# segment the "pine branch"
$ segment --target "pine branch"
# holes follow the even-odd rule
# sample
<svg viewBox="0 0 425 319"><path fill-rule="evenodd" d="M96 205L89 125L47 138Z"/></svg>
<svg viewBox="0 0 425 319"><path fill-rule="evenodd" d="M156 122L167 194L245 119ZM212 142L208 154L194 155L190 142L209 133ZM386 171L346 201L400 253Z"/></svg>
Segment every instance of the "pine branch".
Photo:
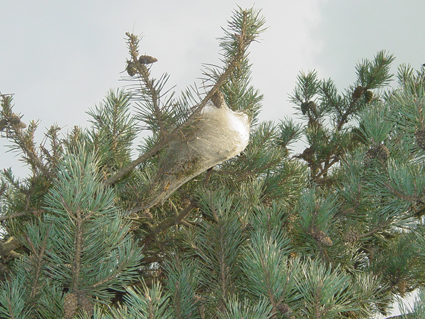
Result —
<svg viewBox="0 0 425 319"><path fill-rule="evenodd" d="M392 77L393 76L389 73L391 64L394 60L394 56L386 54L384 51L379 51L375 57L373 63L367 60L365 60L360 64L355 67L359 78L360 83L362 83L362 92L367 93L368 90L378 88L389 83ZM336 129L341 130L343 125L347 123L349 117L358 111L357 102L363 94L356 95L353 91L352 100L347 109L341 116L337 124Z"/></svg>
<svg viewBox="0 0 425 319"><path fill-rule="evenodd" d="M164 293L159 283L155 283L150 289L146 286L145 282L142 282L142 289L135 287L130 287L126 288L127 295L123 306L111 309L112 316L106 317L110 319L127 318L132 319L145 318L154 319L158 318L165 319L170 319L175 318L171 315L170 306L170 299L168 293Z"/></svg>
<svg viewBox="0 0 425 319"><path fill-rule="evenodd" d="M49 230L48 230L43 234L44 236L41 243L35 243L31 240L30 236L26 235L26 243L28 244L32 254L28 259L32 262L32 266L33 266L31 279L32 281L32 286L30 294L30 299L35 299L36 295L40 293L40 280L43 275L44 261L47 243L48 242ZM36 245L37 244L41 245L37 250Z"/></svg>
<svg viewBox="0 0 425 319"><path fill-rule="evenodd" d="M59 168L61 172L47 196L45 203L48 214L45 214L46 224L50 223L52 231L48 256L48 268L52 278L62 286L70 288L69 298L77 299L80 306L86 303L88 308L92 304L91 299L96 297L105 302L109 301L113 290L122 290L122 286L135 278L136 274L135 270L141 257L141 251L134 243L129 232L130 223L125 219L114 203L116 198L111 189L105 188L100 181L100 176L97 169L98 165L92 152L88 151L86 147L80 145L75 153L67 154L61 162Z"/></svg>
<svg viewBox="0 0 425 319"><path fill-rule="evenodd" d="M418 318L415 313L409 313L411 314L406 314L394 316L388 317L385 319L418 319Z"/></svg>
<svg viewBox="0 0 425 319"><path fill-rule="evenodd" d="M221 45L224 50L225 60L227 60L224 72L220 75L212 88L204 98L197 109L202 109L218 90L232 74L236 70L241 67L247 54L247 50L250 44L255 41L259 34L263 31L264 19L259 16L259 12L255 12L253 9L245 10L239 9L239 11L235 11L233 21L229 22L229 31L226 31L225 37L221 39ZM230 30L237 32L232 34L231 35Z"/></svg>
<svg viewBox="0 0 425 319"><path fill-rule="evenodd" d="M112 271L109 277L107 277L92 285L91 286L92 288L96 288L106 284L111 281L115 279L116 277L120 275L121 272L125 269L126 265L125 263L121 263L116 269Z"/></svg>
<svg viewBox="0 0 425 319"><path fill-rule="evenodd" d="M4 216L2 216L0 217L0 221L6 220L19 217L25 216L29 213L23 212L19 212L21 213L16 213Z"/></svg>
<svg viewBox="0 0 425 319"><path fill-rule="evenodd" d="M175 92L168 95L170 89L163 93L163 89L169 78L168 74L163 74L158 80L151 78L150 72L151 64L158 61L157 59L146 55L138 56L139 52L138 46L140 38L134 34L126 33L127 37L131 60L127 62L127 73L131 76L137 75L135 80L138 81L138 85L135 89L135 93L133 94L133 98L136 102L138 112L137 119L146 123L148 129L152 131L157 136L159 140L166 140L170 132L170 128L173 128L178 120L179 115L173 110L175 104L173 96ZM167 95L168 97L164 100Z"/></svg>
<svg viewBox="0 0 425 319"><path fill-rule="evenodd" d="M386 220L377 226L373 229L366 233L359 235L358 234L358 239L365 238L367 238L388 226L391 225L392 221L390 220Z"/></svg>
<svg viewBox="0 0 425 319"><path fill-rule="evenodd" d="M356 110L355 106L357 101L358 101L358 98L353 98L348 107L343 114L342 114L337 123L336 128L337 131L340 131L342 128L348 121L349 116L351 116Z"/></svg>
<svg viewBox="0 0 425 319"><path fill-rule="evenodd" d="M201 102L193 111L190 117L195 118L206 104L223 84L242 61L250 44L255 41L261 30L265 20L259 17L259 13L252 10L242 10L235 12L236 18L230 24L230 29L239 32L232 34L228 30L226 35L222 40L222 45L226 54L227 62L223 72L214 85ZM137 166L157 154L168 142L165 133L161 133L157 143L152 149L118 171L105 182L107 186L112 185L118 181ZM158 99L158 93L154 90L152 82L148 77L148 71L145 65L136 66L145 81L144 83L149 89L153 100ZM134 64L136 60L138 40L136 36L129 34L130 51ZM185 130L187 126L193 122L188 119L185 123L176 127L167 135L174 136ZM161 119L163 115L160 110L158 104L154 104L157 120Z"/></svg>
<svg viewBox="0 0 425 319"><path fill-rule="evenodd" d="M418 202L423 203L424 201L425 200L421 197L417 196L410 196L401 192L397 190L388 183L384 183L385 187L393 194L400 198L409 202Z"/></svg>
<svg viewBox="0 0 425 319"><path fill-rule="evenodd" d="M16 146L18 148L26 155L32 167L37 168L49 179L53 179L54 175L42 161L35 151L35 146L33 134L37 126L33 121L25 133L23 129L27 126L21 121L21 117L13 113L11 103L12 97L1 94L1 101L2 109L1 113L2 117L2 121L4 121L4 126L1 131L5 129L6 131L6 137L12 139Z"/></svg>
<svg viewBox="0 0 425 319"><path fill-rule="evenodd" d="M143 163L152 157L156 156L166 144L166 140L160 140L154 147L144 154L142 155L138 158L130 163L130 164L119 170L107 180L104 182L105 186L110 186L116 183L117 182L124 176L130 172L139 165Z"/></svg>
<svg viewBox="0 0 425 319"><path fill-rule="evenodd" d="M334 158L330 161L328 160L325 162L323 167L320 167L320 172L316 175L314 177L315 182L318 182L321 177L326 175L331 167L335 164L339 162L340 158L339 156L334 156Z"/></svg>
<svg viewBox="0 0 425 319"><path fill-rule="evenodd" d="M145 245L150 242L160 233L164 231L170 227L180 224L185 217L192 211L192 209L196 207L195 204L191 202L188 206L181 211L180 214L171 217L163 221L147 234L144 238L139 244L139 246L141 246Z"/></svg>
<svg viewBox="0 0 425 319"><path fill-rule="evenodd" d="M71 287L75 292L79 292L80 280L81 262L81 258L83 247L83 219L81 215L81 210L77 209L74 216L71 214L69 215L75 217L75 227L76 225L75 234L75 254L73 259L72 268L72 276Z"/></svg>

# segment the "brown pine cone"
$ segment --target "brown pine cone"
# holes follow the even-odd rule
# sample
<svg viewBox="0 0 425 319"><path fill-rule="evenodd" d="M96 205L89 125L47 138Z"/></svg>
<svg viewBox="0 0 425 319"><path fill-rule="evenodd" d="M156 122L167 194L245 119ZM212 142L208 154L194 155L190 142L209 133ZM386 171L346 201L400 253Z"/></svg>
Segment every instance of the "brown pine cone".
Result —
<svg viewBox="0 0 425 319"><path fill-rule="evenodd" d="M373 92L369 90L367 90L365 94L365 101L366 103L370 103L373 97Z"/></svg>
<svg viewBox="0 0 425 319"><path fill-rule="evenodd" d="M421 149L425 150L425 129L421 129L415 132L416 143Z"/></svg>
<svg viewBox="0 0 425 319"><path fill-rule="evenodd" d="M139 62L142 64L150 64L154 63L158 61L157 59L151 56L145 55L143 55L139 57Z"/></svg>
<svg viewBox="0 0 425 319"><path fill-rule="evenodd" d="M352 98L356 100L360 98L364 92L364 88L361 86L357 86L352 95Z"/></svg>
<svg viewBox="0 0 425 319"><path fill-rule="evenodd" d="M77 310L78 306L78 298L76 293L68 293L64 298L64 310L65 314L64 318L67 319L72 319L74 316Z"/></svg>

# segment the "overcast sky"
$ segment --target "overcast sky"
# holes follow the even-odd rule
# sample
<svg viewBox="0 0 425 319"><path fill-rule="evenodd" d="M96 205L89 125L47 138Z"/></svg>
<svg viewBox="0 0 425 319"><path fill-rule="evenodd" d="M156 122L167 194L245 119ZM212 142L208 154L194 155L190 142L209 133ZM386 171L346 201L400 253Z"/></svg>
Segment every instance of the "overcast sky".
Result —
<svg viewBox="0 0 425 319"><path fill-rule="evenodd" d="M418 68L425 62L424 19L425 1L357 0L321 0L275 1L259 0L255 2L242 0L238 2L220 0L210 1L191 0L159 1L42 1L0 1L0 93L14 93L15 111L25 115L23 120L40 119L39 139L44 129L55 123L69 131L74 125L86 126L88 117L85 111L102 101L107 91L125 85L120 80L127 56L127 50L124 38L127 31L142 34L141 53L151 55L159 59L152 71L157 77L165 71L171 75L169 84L180 91L201 77L201 63L219 63L219 50L217 38L223 35L221 26L225 26L237 4L242 7L255 7L262 10L268 29L251 48L251 60L253 64L253 84L264 96L261 120L278 120L286 115L293 116L294 108L288 101L288 95L293 90L298 72L316 69L321 77L334 79L341 90L355 80L354 65L364 58L372 58L380 50L385 49L397 57L395 64L409 63ZM12 156L1 156L0 167L16 166L16 159ZM5 140L0 140L0 146L4 152Z"/></svg>
<svg viewBox="0 0 425 319"><path fill-rule="evenodd" d="M371 59L380 50L384 49L396 56L394 67L402 63L409 63L417 69L425 62L424 19L425 1L421 0L287 0L225 1L178 0L156 1L149 0L91 1L0 0L0 93L14 95L15 111L25 115L23 120L40 119L40 133L55 122L67 131L75 125L86 126L88 117L85 112L100 102L108 91L124 85L120 79L125 68L127 50L124 38L127 31L143 35L140 53L151 55L159 59L152 70L157 77L165 71L171 75L169 84L180 91L201 77L201 63L219 63L219 50L217 38L223 35L221 26L225 27L233 9L238 5L244 8L253 6L262 10L268 29L262 36L260 43L254 43L251 48L251 61L253 65L253 85L265 95L260 120L277 120L294 113L293 107L288 101L288 95L293 90L298 72L316 69L322 78L333 78L341 90L355 81L355 64L365 58ZM0 168L15 167L19 175L23 170L12 154L4 155L6 142L3 138L0 142Z"/></svg>

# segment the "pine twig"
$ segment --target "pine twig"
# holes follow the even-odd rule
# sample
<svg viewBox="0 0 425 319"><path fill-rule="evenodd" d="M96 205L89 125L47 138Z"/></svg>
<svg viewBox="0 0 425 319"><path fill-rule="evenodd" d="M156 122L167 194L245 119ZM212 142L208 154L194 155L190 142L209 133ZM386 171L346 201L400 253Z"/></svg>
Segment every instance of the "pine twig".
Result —
<svg viewBox="0 0 425 319"><path fill-rule="evenodd" d="M33 285L31 291L31 295L30 293L31 298L34 298L38 292L40 287L38 285L39 279L42 275L42 263L46 248L47 242L49 235L49 230L47 230L47 232L44 236L41 247L41 249L38 253L34 244L27 235L26 239L31 248L31 250L33 254L30 258L32 257L36 264L35 267L35 272L33 275Z"/></svg>
<svg viewBox="0 0 425 319"><path fill-rule="evenodd" d="M412 313L408 314L400 315L388 317L385 319L407 319L409 318L413 319L418 318L415 313Z"/></svg>
<svg viewBox="0 0 425 319"><path fill-rule="evenodd" d="M160 233L173 226L178 224L190 213L192 209L196 207L194 203L191 202L187 207L180 212L180 214L171 217L165 220L158 225L148 234L146 236L140 243L139 245L142 246L148 243Z"/></svg>
<svg viewBox="0 0 425 319"><path fill-rule="evenodd" d="M248 47L255 38L248 35L246 30L244 28L239 35L235 35L238 41L237 44L237 51L230 61L227 65L224 71L220 76L214 85L201 102L193 112L192 116L196 116L224 83L240 63L244 56ZM152 157L158 154L158 152L167 144L167 139L162 135L160 135L159 143L149 151L130 163L130 164L118 171L105 182L106 187L112 185L121 179L125 175L133 170L137 166ZM138 69L144 80L145 84L149 89L153 97L157 95L156 94L151 81L148 76L147 67L139 63L137 65ZM137 59L135 43L130 44L130 50L133 60L136 61ZM183 130L188 124L184 124L175 128L170 134L171 136ZM156 114L160 120L161 116L159 106L153 101ZM246 13L244 16L244 21L246 24ZM189 123L190 121L185 122Z"/></svg>
<svg viewBox="0 0 425 319"><path fill-rule="evenodd" d="M0 217L0 221L1 221L13 218L21 217L27 215L27 213L25 212L19 212L21 213L10 214L12 215L2 216Z"/></svg>
<svg viewBox="0 0 425 319"><path fill-rule="evenodd" d="M81 270L81 266L83 250L83 229L84 227L83 222L84 218L80 209L77 209L76 213L75 224L76 228L75 241L75 258L73 259L72 272L72 279L71 288L76 292L79 290Z"/></svg>
<svg viewBox="0 0 425 319"><path fill-rule="evenodd" d="M138 158L125 167L119 170L107 180L104 182L105 186L110 186L117 182L118 181L124 176L128 173L132 171L135 167L144 162L150 158L158 154L159 151L166 145L167 141L163 139L158 142L153 148Z"/></svg>
<svg viewBox="0 0 425 319"><path fill-rule="evenodd" d="M54 175L43 163L40 158L36 153L34 149L34 142L32 138L29 142L25 137L22 130L26 125L20 121L20 117L13 113L12 112L12 108L10 104L11 100L11 97L3 95L1 95L3 109L2 114L4 118L10 126L13 133L12 136L5 135L7 137L12 138L14 141L28 158L32 166L37 168L46 176L51 179L53 179Z"/></svg>

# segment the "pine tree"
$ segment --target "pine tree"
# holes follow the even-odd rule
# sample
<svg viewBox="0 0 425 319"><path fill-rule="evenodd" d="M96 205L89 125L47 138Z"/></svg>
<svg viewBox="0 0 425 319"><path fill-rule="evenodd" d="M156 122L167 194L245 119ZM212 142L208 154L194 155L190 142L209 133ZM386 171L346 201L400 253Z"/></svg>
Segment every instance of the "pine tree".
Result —
<svg viewBox="0 0 425 319"><path fill-rule="evenodd" d="M391 89L393 56L382 50L373 59L360 61L355 69L357 80L341 94L332 80L319 79L317 72L300 73L294 91L289 98L295 106L298 119L286 118L276 123L258 121L263 96L250 84L251 70L248 48L264 29L264 19L258 10L237 8L220 40L222 66L204 65L202 86L193 85L178 96L168 85L168 74L154 80L150 71L159 61L150 55L139 55L140 37L127 32L129 56L125 66L129 85L124 90L110 91L103 102L88 112L91 126L87 128L74 127L69 133L61 133L61 127L51 126L40 145L33 139L38 122L22 123L22 116L14 111L11 95L1 94L0 132L30 169L30 175L22 179L15 177L11 169L3 169L0 188L0 215L4 236L0 246L0 318L349 318L371 318L378 313L387 314L393 301L417 289L422 289L414 309L406 310L411 318L420 318L424 311L425 257L424 200L425 186L425 73L408 65L400 66L397 74L398 86ZM297 155L290 146L306 140L305 150ZM148 134L134 150L135 139L146 129Z"/></svg>

